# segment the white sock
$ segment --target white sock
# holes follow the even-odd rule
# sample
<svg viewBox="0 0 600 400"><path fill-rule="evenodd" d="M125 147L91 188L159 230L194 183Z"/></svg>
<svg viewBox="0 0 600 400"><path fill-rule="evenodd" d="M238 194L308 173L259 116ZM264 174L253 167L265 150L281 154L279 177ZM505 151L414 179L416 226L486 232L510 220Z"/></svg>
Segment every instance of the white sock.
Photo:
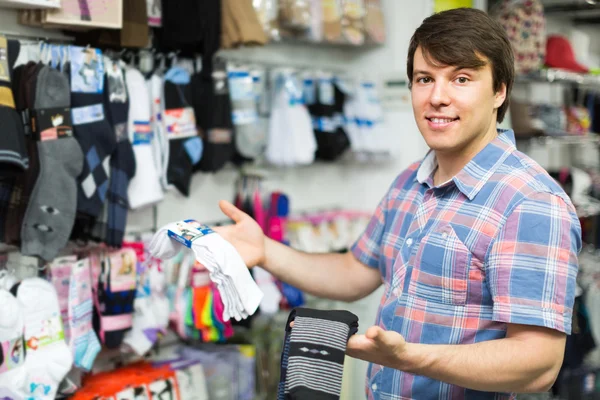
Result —
<svg viewBox="0 0 600 400"><path fill-rule="evenodd" d="M257 266L253 268L254 278L262 292L265 294L260 304L260 309L262 313L269 315L275 314L279 309L279 304L281 300L281 293L273 280L273 276L269 272Z"/></svg>
<svg viewBox="0 0 600 400"><path fill-rule="evenodd" d="M137 69L127 68L126 73L127 88L130 96L128 126L129 136L132 143L136 162L136 169L135 176L131 179L128 189L129 204L131 209L136 209L157 203L163 199L164 195L160 180L160 176L156 166L152 144L153 136L151 121L150 96L143 76Z"/></svg>
<svg viewBox="0 0 600 400"><path fill-rule="evenodd" d="M158 260L154 259L149 261L148 265L149 271L149 280L151 295L152 310L153 310L156 321L157 328L165 334L168 326L170 309L169 302L166 292L167 287L166 284L166 276L161 264Z"/></svg>
<svg viewBox="0 0 600 400"><path fill-rule="evenodd" d="M169 143L163 118L164 112L164 77L154 73L148 82L149 91L151 100L152 122L154 134L154 138L153 145L157 162L161 185L164 190L170 190L175 187L167 181L167 172L169 160Z"/></svg>
<svg viewBox="0 0 600 400"><path fill-rule="evenodd" d="M211 279L215 282L222 296L225 307L224 320L234 317L246 318L255 312L262 298L263 294L254 281L242 258L232 245L216 233L210 233L193 240L191 246L197 260L209 270ZM175 256L183 244L169 237L169 231L177 232L179 223L172 223L160 229L151 242L149 249L150 254L159 259L168 259ZM229 306L232 302L235 306L233 312Z"/></svg>
<svg viewBox="0 0 600 400"><path fill-rule="evenodd" d="M198 363L186 368L176 369L175 373L178 383L181 400L208 400L209 398L204 370L201 364Z"/></svg>
<svg viewBox="0 0 600 400"><path fill-rule="evenodd" d="M0 398L25 398L25 392L27 380L27 376L24 363L25 359L25 354L23 346L23 339L24 327L23 314L18 301L11 293L4 289L0 289Z"/></svg>
<svg viewBox="0 0 600 400"><path fill-rule="evenodd" d="M28 374L26 387L29 391L28 396L41 400L53 400L59 385L73 365L73 357L69 348L65 342L57 294L52 284L40 278L30 278L22 281L17 290L17 298L23 311L25 327L24 327L26 351L25 367Z"/></svg>
<svg viewBox="0 0 600 400"><path fill-rule="evenodd" d="M137 296L134 302L134 310L132 328L125 335L123 342L127 345L132 348L135 353L139 356L143 356L151 349L155 342L152 338L146 331L151 330L157 331L156 327L157 325L152 308L152 304L150 296Z"/></svg>

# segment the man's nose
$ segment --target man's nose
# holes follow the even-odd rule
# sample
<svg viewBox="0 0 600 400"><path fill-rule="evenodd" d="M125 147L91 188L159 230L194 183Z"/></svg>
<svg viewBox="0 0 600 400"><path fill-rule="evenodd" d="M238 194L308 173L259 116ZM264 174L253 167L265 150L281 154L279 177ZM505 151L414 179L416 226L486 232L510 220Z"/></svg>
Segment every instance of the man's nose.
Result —
<svg viewBox="0 0 600 400"><path fill-rule="evenodd" d="M450 104L450 97L448 92L447 83L438 81L433 86L430 97L430 102L433 107L445 106Z"/></svg>

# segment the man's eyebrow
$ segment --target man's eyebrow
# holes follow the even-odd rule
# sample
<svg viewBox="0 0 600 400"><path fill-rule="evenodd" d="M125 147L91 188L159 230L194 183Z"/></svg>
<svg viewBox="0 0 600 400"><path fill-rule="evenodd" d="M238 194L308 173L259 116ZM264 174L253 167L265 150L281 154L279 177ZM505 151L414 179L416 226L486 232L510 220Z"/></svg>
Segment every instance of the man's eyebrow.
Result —
<svg viewBox="0 0 600 400"><path fill-rule="evenodd" d="M454 69L455 72L463 70L467 70L470 71L475 72L479 71L482 67L478 67L462 66L456 66Z"/></svg>
<svg viewBox="0 0 600 400"><path fill-rule="evenodd" d="M413 75L422 74L426 74L424 75L430 74L430 72L425 70L414 70L413 73Z"/></svg>

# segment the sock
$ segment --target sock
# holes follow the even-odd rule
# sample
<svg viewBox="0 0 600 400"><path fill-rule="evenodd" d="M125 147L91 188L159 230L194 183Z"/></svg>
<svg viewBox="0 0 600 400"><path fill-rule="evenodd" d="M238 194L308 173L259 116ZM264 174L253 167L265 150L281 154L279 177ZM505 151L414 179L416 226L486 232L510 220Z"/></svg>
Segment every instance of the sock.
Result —
<svg viewBox="0 0 600 400"><path fill-rule="evenodd" d="M157 324L152 307L151 295L148 277L149 272L138 270L139 280L136 295L134 302L134 310L132 324L132 329L126 333L124 338L123 343L131 347L138 356L143 356L148 352L157 340Z"/></svg>
<svg viewBox="0 0 600 400"><path fill-rule="evenodd" d="M281 293L275 283L271 274L265 270L257 266L253 268L255 281L256 281L259 287L264 294L264 297L260 304L260 310L265 314L274 314L278 312L281 299Z"/></svg>
<svg viewBox="0 0 600 400"><path fill-rule="evenodd" d="M168 71L165 77L164 91L165 111L164 115L167 134L169 138L169 164L167 170L167 179L169 183L174 185L184 196L189 196L190 185L193 168L202 158L203 148L197 130L194 109L190 106L191 92L189 73L182 68L176 67Z"/></svg>
<svg viewBox="0 0 600 400"><path fill-rule="evenodd" d="M0 289L0 399L5 397L17 399L25 397L26 371L24 366L25 356L23 340L24 328L23 314L18 301L11 293L4 289Z"/></svg>
<svg viewBox="0 0 600 400"><path fill-rule="evenodd" d="M108 348L118 348L121 344L126 333L132 326L133 305L136 293L136 257L133 249L123 249L116 252L110 253L103 261L103 272L98 285L97 298L99 314L98 329L102 340Z"/></svg>
<svg viewBox="0 0 600 400"><path fill-rule="evenodd" d="M8 209L6 214L5 237L5 242L8 244L21 246L21 229L23 224L23 220L30 198L32 192L39 175L39 162L37 144L30 135L24 135L24 141L25 147L29 160L29 166L27 170L15 178ZM31 62L25 66L15 69L13 86L15 93L15 99L17 111L21 112L29 108L34 108L35 84L39 70L44 66Z"/></svg>
<svg viewBox="0 0 600 400"><path fill-rule="evenodd" d="M228 82L231 89L231 97L232 117L235 130L235 144L237 152L246 158L253 159L259 156L263 153L266 146L266 131L262 129L258 116L258 109L257 98L254 92L253 78L248 70L243 68L228 71Z"/></svg>
<svg viewBox="0 0 600 400"><path fill-rule="evenodd" d="M39 174L32 192L24 218L21 233L23 255L38 256L47 261L52 260L67 243L73 227L77 205L77 185L76 180L83 166L83 154L76 139L72 136L58 137L55 132L48 132L47 140L42 139L36 142L39 159ZM56 108L64 110L70 108L70 98L68 78L60 72L49 66L44 66L39 72L36 85L35 110L41 111ZM39 114L39 120L45 117Z"/></svg>
<svg viewBox="0 0 600 400"><path fill-rule="evenodd" d="M105 106L108 111L110 122L114 129L117 140L117 145L110 158L110 180L106 203L107 215L105 235L105 242L109 247L120 248L122 244L126 225L129 206L128 190L130 182L136 171L135 155L129 137L128 127L129 107L130 98L128 96L123 66L109 59L106 65L108 80L107 90L105 92Z"/></svg>
<svg viewBox="0 0 600 400"><path fill-rule="evenodd" d="M84 154L85 163L78 180L78 212L74 235L86 240L95 221L102 211L109 185L107 173L103 164L104 160L113 152L116 145L116 137L106 117L103 101L104 83L105 76L102 72L102 57L98 49L84 49L71 46L70 51L71 64L66 67L70 70L71 84L71 100L74 134ZM81 53L85 54L83 63Z"/></svg>
<svg viewBox="0 0 600 400"><path fill-rule="evenodd" d="M245 318L255 312L262 298L263 294L254 281L247 267L239 254L232 245L209 228L194 221L188 221L188 224L176 223L170 224L160 229L151 243L148 251L155 257L163 259L173 257L182 244L169 237L173 232L182 241L185 234L197 261L201 263L210 273L211 280L216 283L221 293L225 307L223 319L227 320L232 316L238 321ZM198 231L196 227L200 227L203 232Z"/></svg>
<svg viewBox="0 0 600 400"><path fill-rule="evenodd" d="M314 133L317 143L316 158L326 161L336 161L350 146L350 142L346 133L343 127L343 110L346 95L339 88L331 76L326 76L318 80L318 89L316 92L316 102L308 107L310 113L314 122Z"/></svg>
<svg viewBox="0 0 600 400"><path fill-rule="evenodd" d="M358 319L356 315L344 310L337 310L327 311L302 308L296 308L291 312L286 325L286 336L282 358L281 380L286 399L339 399L341 390L345 352L348 339L358 331ZM290 329L289 324L294 320L294 327ZM282 398L280 390L278 398Z"/></svg>
<svg viewBox="0 0 600 400"><path fill-rule="evenodd" d="M194 75L192 83L193 106L204 145L203 157L194 169L206 172L215 172L220 170L234 157L235 143L233 127L230 94L226 66L223 61L215 61L212 74L207 74L203 72Z"/></svg>
<svg viewBox="0 0 600 400"><path fill-rule="evenodd" d="M95 359L101 348L100 343L92 327L92 313L93 309L92 292L92 284L89 258L76 261L72 267L72 271L68 296L68 310L69 316L71 337L69 342L71 350L74 355L75 366L86 371L91 370Z"/></svg>
<svg viewBox="0 0 600 400"><path fill-rule="evenodd" d="M164 123L164 101L163 97L164 77L154 73L148 81L148 88L151 98L151 108L152 112L151 121L154 138L153 142L154 158L159 174L160 180L163 190L169 190L174 187L168 183L167 176L167 172L169 161L169 141Z"/></svg>
<svg viewBox="0 0 600 400"><path fill-rule="evenodd" d="M168 326L170 310L169 300L166 293L166 277L159 260L155 259L151 259L148 263L149 273L149 279L152 307L156 320L157 327L164 335Z"/></svg>
<svg viewBox="0 0 600 400"><path fill-rule="evenodd" d="M56 292L50 283L40 278L31 278L23 281L11 290L16 296L23 310L26 353L25 368L27 372L27 382L28 396L44 400L54 399L60 383L71 369L73 362L73 357L64 339L63 325L61 319L59 306Z"/></svg>
<svg viewBox="0 0 600 400"><path fill-rule="evenodd" d="M128 191L130 209L136 209L157 203L162 200L164 196L154 156L153 145L154 140L151 123L150 97L146 83L143 76L137 69L127 68L126 73L126 81L129 94L131 98L129 111L128 126L129 136L132 143L135 156L136 164L140 166L131 180Z"/></svg>
<svg viewBox="0 0 600 400"><path fill-rule="evenodd" d="M29 160L25 144L25 139L23 127L20 117L16 110L15 100L11 83L14 83L13 70L18 55L20 51L20 45L18 41L14 40L7 40L3 37L0 37L0 48L7 52L5 54L6 59L2 61L4 74L0 74L0 123L3 134L0 140L0 177L13 177L26 171L29 165Z"/></svg>
<svg viewBox="0 0 600 400"><path fill-rule="evenodd" d="M213 294L213 318L215 322L219 328L223 341L224 340L230 337L234 334L232 325L230 321L225 321L223 318L224 305L222 300L221 295L218 289L214 283L212 283L211 287Z"/></svg>
<svg viewBox="0 0 600 400"><path fill-rule="evenodd" d="M60 312L63 325L64 338L66 343L70 343L71 339L70 330L71 324L69 312L69 294L73 264L77 261L71 257L62 257L53 260L49 267L49 279L57 293Z"/></svg>

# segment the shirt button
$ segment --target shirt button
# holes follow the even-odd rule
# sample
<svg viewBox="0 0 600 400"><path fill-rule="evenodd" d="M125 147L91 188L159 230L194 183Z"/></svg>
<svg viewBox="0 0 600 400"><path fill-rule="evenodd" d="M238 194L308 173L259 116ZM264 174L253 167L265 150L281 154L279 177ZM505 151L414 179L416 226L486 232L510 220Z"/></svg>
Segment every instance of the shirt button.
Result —
<svg viewBox="0 0 600 400"><path fill-rule="evenodd" d="M411 246L413 242L412 238L408 238L406 241L406 245L409 247Z"/></svg>
<svg viewBox="0 0 600 400"><path fill-rule="evenodd" d="M376 391L377 389L377 384L375 383L373 383L372 386L371 385L373 391Z"/></svg>

